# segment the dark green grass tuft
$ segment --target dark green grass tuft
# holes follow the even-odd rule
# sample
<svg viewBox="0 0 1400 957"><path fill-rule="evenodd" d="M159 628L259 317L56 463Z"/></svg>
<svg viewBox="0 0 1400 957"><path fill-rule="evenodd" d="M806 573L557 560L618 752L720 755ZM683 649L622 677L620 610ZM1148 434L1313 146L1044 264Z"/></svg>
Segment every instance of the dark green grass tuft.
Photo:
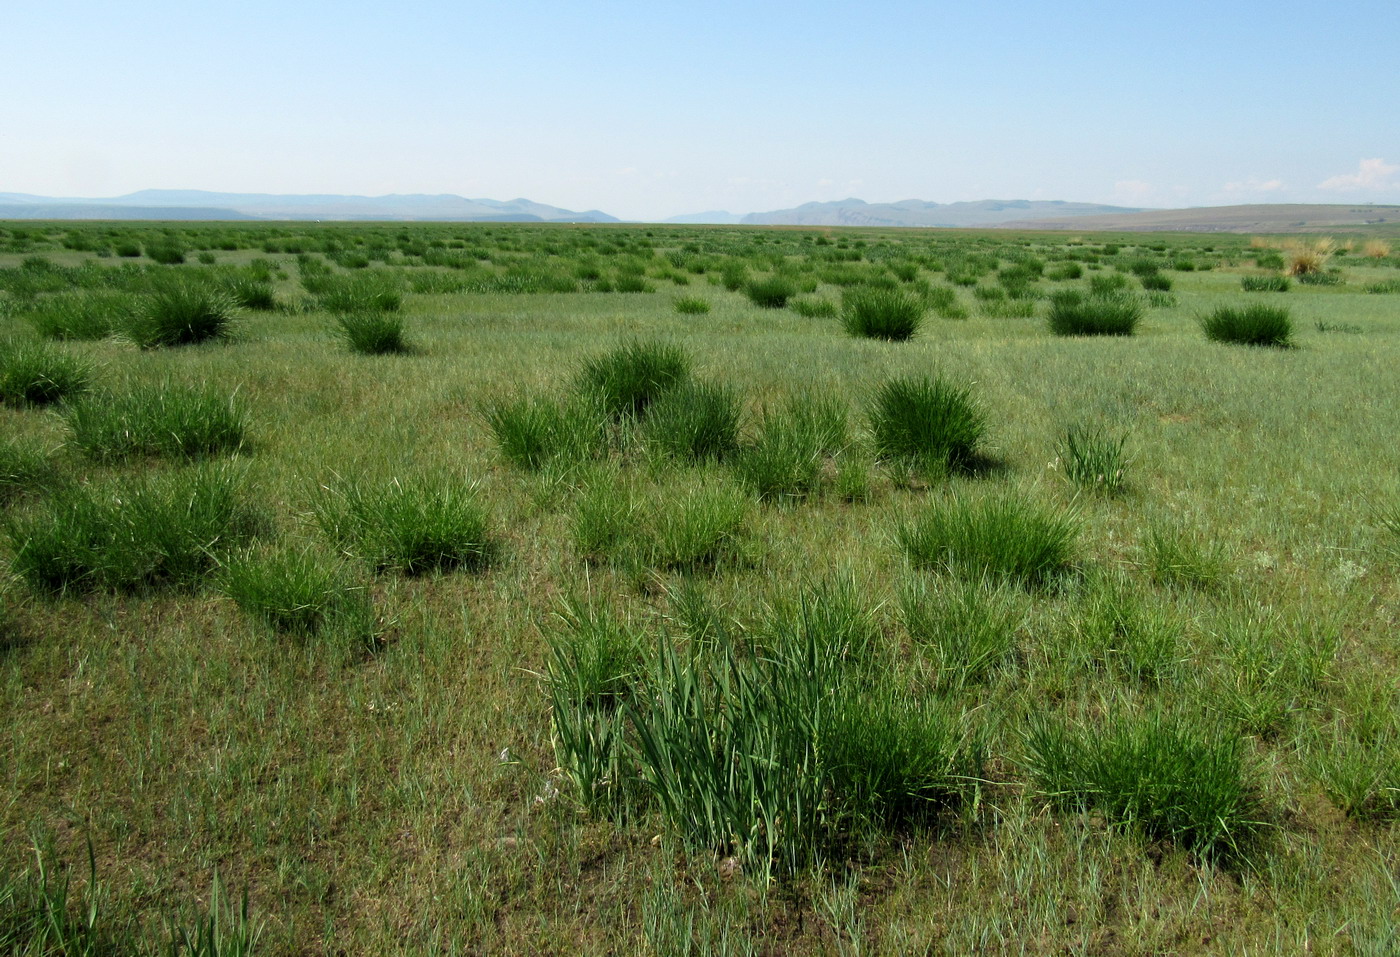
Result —
<svg viewBox="0 0 1400 957"><path fill-rule="evenodd" d="M196 589L226 554L252 538L262 523L260 517L243 503L236 472L207 468L157 475L101 487L75 486L61 490L38 513L10 526L9 534L13 550L12 571L37 591L58 592L103 589L136 593L164 587Z"/></svg>
<svg viewBox="0 0 1400 957"><path fill-rule="evenodd" d="M188 345L227 338L234 315L233 301L224 294L199 283L187 282L168 284L155 292L132 312L123 329L124 334L143 349Z"/></svg>
<svg viewBox="0 0 1400 957"><path fill-rule="evenodd" d="M368 587L354 579L340 563L308 552L279 551L271 553L246 553L229 560L223 571L223 590L243 612L261 621L274 631L302 638L342 639L355 643L370 643L377 634L378 625Z"/></svg>
<svg viewBox="0 0 1400 957"><path fill-rule="evenodd" d="M42 489L51 483L55 476L55 470L48 454L35 444L10 437L0 438L0 508L26 492Z"/></svg>
<svg viewBox="0 0 1400 957"><path fill-rule="evenodd" d="M709 313L711 308L710 304L707 300L697 297L681 297L674 300L673 307L678 314L697 315Z"/></svg>
<svg viewBox="0 0 1400 957"><path fill-rule="evenodd" d="M968 387L955 385L941 378L915 376L890 380L876 390L868 415L876 453L882 458L899 460L937 469L970 467L977 458L979 445L986 431L985 417Z"/></svg>
<svg viewBox="0 0 1400 957"><path fill-rule="evenodd" d="M168 382L155 386L141 387L122 395L94 395L70 406L65 415L75 445L88 457L100 461L115 461L142 455L192 458L234 453L244 445L247 431L246 413L234 397L203 387L187 387Z"/></svg>
<svg viewBox="0 0 1400 957"><path fill-rule="evenodd" d="M1080 523L1075 514L1049 508L1018 495L1005 493L972 499L957 497L931 503L915 521L896 530L896 540L915 566L945 570L964 578L1006 581L1032 586L1043 585L1069 573L1075 564Z"/></svg>
<svg viewBox="0 0 1400 957"><path fill-rule="evenodd" d="M456 482L419 480L406 482L396 479L385 485L371 486L366 483L347 483L339 489L326 489L316 508L318 521L330 538L378 569L394 569L411 576L456 569L477 570L487 566L496 552L485 513L473 488Z"/></svg>
<svg viewBox="0 0 1400 957"><path fill-rule="evenodd" d="M762 308L773 309L784 308L790 298L796 295L797 289L793 281L781 276L775 276L766 279L751 281L745 285L744 292L752 303Z"/></svg>
<svg viewBox="0 0 1400 957"><path fill-rule="evenodd" d="M379 312L397 312L402 308L403 295L400 281L392 273L378 272L368 272L347 276L327 275L313 283L314 291L322 308L336 315Z"/></svg>
<svg viewBox="0 0 1400 957"><path fill-rule="evenodd" d="M723 385L692 381L667 391L651 406L644 425L645 439L652 447L668 455L694 462L727 460L738 450L742 408L740 396L735 390Z"/></svg>
<svg viewBox="0 0 1400 957"><path fill-rule="evenodd" d="M906 341L916 334L923 319L926 305L918 295L902 290L871 286L856 286L847 290L843 296L842 320L845 330L852 336L890 341Z"/></svg>
<svg viewBox="0 0 1400 957"><path fill-rule="evenodd" d="M399 314L380 311L346 313L337 317L336 324L337 335L351 351L363 355L403 354L412 351L404 334L404 322Z"/></svg>
<svg viewBox="0 0 1400 957"><path fill-rule="evenodd" d="M1287 276L1279 275L1256 275L1241 277L1241 284L1242 290L1248 292L1287 292L1291 287L1291 281Z"/></svg>
<svg viewBox="0 0 1400 957"><path fill-rule="evenodd" d="M938 683L944 687L958 687L983 681L995 670L1009 660L1015 650L1016 636L1025 614L1008 590L993 581L977 579L932 585L921 575L908 582L900 593L901 618L911 638L932 660L938 670Z"/></svg>
<svg viewBox="0 0 1400 957"><path fill-rule="evenodd" d="M527 397L489 404L482 413L503 455L515 466L530 471L536 471L553 464L577 466L602 456L607 450L606 417L595 404L584 399L572 398L558 401L537 397Z"/></svg>
<svg viewBox="0 0 1400 957"><path fill-rule="evenodd" d="M1057 447L1057 462L1061 472L1067 480L1078 486L1111 495L1124 491L1127 460L1125 453L1126 436L1113 436L1100 429L1081 426L1066 429Z"/></svg>
<svg viewBox="0 0 1400 957"><path fill-rule="evenodd" d="M48 343L13 341L0 341L0 404L19 405L44 405L80 395L88 389L91 374L88 365L76 357Z"/></svg>
<svg viewBox="0 0 1400 957"><path fill-rule="evenodd" d="M1094 727L1070 727L1039 721L1027 735L1027 768L1038 790L1057 805L1075 811L1097 811L1114 824L1135 829L1149 839L1167 841L1202 856L1230 861L1245 858L1257 843L1266 824L1253 776L1247 771L1242 739L1222 729L1151 714L1096 723Z"/></svg>
<svg viewBox="0 0 1400 957"><path fill-rule="evenodd" d="M1288 309L1259 305L1250 305L1241 308L1221 307L1198 320L1207 339L1213 341L1249 345L1287 348L1292 346L1292 324Z"/></svg>
<svg viewBox="0 0 1400 957"><path fill-rule="evenodd" d="M1064 290L1053 294L1047 320L1050 329L1054 334L1063 336L1115 335L1120 336L1133 335L1142 316L1142 307L1136 296L1126 293L1110 293L1085 295L1075 290Z"/></svg>
<svg viewBox="0 0 1400 957"><path fill-rule="evenodd" d="M135 306L134 297L125 293L107 293L90 291L53 297L45 301L27 316L39 335L49 339L88 341L100 340L112 334L120 325Z"/></svg>
<svg viewBox="0 0 1400 957"><path fill-rule="evenodd" d="M628 417L639 418L665 392L687 381L690 375L690 358L680 347L656 341L628 340L609 352L586 361L578 377L579 390L596 398L606 412L614 418Z"/></svg>

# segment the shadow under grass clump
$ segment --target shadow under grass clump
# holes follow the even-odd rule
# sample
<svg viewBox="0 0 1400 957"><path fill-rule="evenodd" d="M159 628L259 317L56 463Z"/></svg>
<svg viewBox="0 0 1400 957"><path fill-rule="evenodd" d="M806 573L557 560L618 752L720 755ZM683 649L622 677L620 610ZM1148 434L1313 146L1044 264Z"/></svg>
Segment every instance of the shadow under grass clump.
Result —
<svg viewBox="0 0 1400 957"><path fill-rule="evenodd" d="M244 613L261 621L274 631L303 639L317 638L371 646L378 633L378 624L368 586L356 581L338 562L326 560L308 552L296 553L282 551L268 554L244 554L229 561L223 569L223 590Z"/></svg>
<svg viewBox="0 0 1400 957"><path fill-rule="evenodd" d="M1246 766L1243 740L1227 730L1204 723L1174 719L1158 714L1116 718L1090 728L1038 721L1028 733L1026 766L1039 793L1064 810L1099 812L1114 826L1131 828L1150 840L1167 841L1199 856L1229 864L1242 864L1260 845L1267 822L1255 776Z"/></svg>
<svg viewBox="0 0 1400 957"><path fill-rule="evenodd" d="M163 588L196 589L226 554L255 537L266 524L262 515L243 502L238 475L230 470L203 468L134 479L107 486L72 486L59 491L39 512L9 526L8 533L13 551L11 570L37 591L57 593L107 589L123 592L143 592Z"/></svg>
<svg viewBox="0 0 1400 957"><path fill-rule="evenodd" d="M246 415L235 397L200 387L189 387L167 382L158 385L138 388L121 395L92 396L70 406L65 415L75 445L90 459L107 463L139 456L196 458L235 453L244 446L247 430Z"/></svg>
<svg viewBox="0 0 1400 957"><path fill-rule="evenodd" d="M605 354L586 360L577 378L578 391L595 398L612 418L641 418L660 395L690 380L691 358L678 346L656 341L628 340Z"/></svg>
<svg viewBox="0 0 1400 957"><path fill-rule="evenodd" d="M1204 334L1208 340L1236 344L1289 348L1293 346L1293 330L1290 315L1287 309L1256 304L1239 308L1225 307L1219 308L1198 320Z"/></svg>
<svg viewBox="0 0 1400 957"><path fill-rule="evenodd" d="M11 340L0 342L0 404L19 406L47 405L80 395L88 390L91 377L90 367L79 358L49 344Z"/></svg>
<svg viewBox="0 0 1400 957"><path fill-rule="evenodd" d="M1002 493L972 498L957 496L931 504L913 522L900 526L895 533L896 541L916 567L938 569L966 578L1012 582L1033 587L1044 586L1074 571L1080 522L1075 514L1049 508L1018 495Z"/></svg>
<svg viewBox="0 0 1400 957"><path fill-rule="evenodd" d="M338 489L326 489L316 508L317 521L331 539L379 570L393 569L410 576L457 569L480 570L488 566L497 553L497 546L489 532L486 513L472 487L459 483L421 479L409 481L394 480L386 485L372 487L364 483L349 483Z"/></svg>

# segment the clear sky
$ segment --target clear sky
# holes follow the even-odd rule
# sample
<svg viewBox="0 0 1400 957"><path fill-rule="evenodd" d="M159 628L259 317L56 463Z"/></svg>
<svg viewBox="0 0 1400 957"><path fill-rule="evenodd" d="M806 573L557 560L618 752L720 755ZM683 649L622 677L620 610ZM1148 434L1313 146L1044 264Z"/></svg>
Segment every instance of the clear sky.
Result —
<svg viewBox="0 0 1400 957"><path fill-rule="evenodd" d="M1061 199L1150 206L1215 205L1242 202L1400 202L1400 0L1178 0L1174 3L1106 2L684 2L613 0L501 0L497 2L268 2L8 0L0 25L0 192L109 197L148 187L242 192L433 193L535 201L643 220L719 208L741 213L854 196L869 200Z"/></svg>

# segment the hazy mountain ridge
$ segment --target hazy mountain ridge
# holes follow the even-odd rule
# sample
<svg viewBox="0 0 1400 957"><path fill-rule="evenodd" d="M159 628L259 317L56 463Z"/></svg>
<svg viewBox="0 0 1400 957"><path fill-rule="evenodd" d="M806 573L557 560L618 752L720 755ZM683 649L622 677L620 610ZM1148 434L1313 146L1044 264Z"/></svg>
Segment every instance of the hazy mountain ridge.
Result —
<svg viewBox="0 0 1400 957"><path fill-rule="evenodd" d="M987 200L944 204L915 199L886 203L868 203L854 197L839 201L807 203L792 209L749 214L742 219L743 224L760 225L911 227L945 227L958 228L996 226L1011 219L1028 220L1142 212L1141 208L1061 201L1003 200Z"/></svg>
<svg viewBox="0 0 1400 957"><path fill-rule="evenodd" d="M8 218L87 218L321 220L407 220L566 222L618 222L616 218L597 210L578 212L519 198L511 200L469 199L452 194L393 194L374 197L333 194L262 194L226 193L197 190L143 190L113 198L59 198L0 192L0 208Z"/></svg>

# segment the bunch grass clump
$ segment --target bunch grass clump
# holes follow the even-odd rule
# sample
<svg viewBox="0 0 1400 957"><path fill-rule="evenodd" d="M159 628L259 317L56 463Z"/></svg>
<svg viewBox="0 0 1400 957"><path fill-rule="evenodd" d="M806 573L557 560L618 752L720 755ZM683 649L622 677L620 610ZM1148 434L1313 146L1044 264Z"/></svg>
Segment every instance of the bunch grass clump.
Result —
<svg viewBox="0 0 1400 957"><path fill-rule="evenodd" d="M926 306L919 296L898 288L892 289L879 286L861 285L846 289L842 299L842 322L847 333L856 337L880 339L888 341L907 341L916 334L922 322Z"/></svg>
<svg viewBox="0 0 1400 957"><path fill-rule="evenodd" d="M262 622L275 632L303 639L317 638L367 644L377 636L378 624L368 587L354 578L338 561L330 560L308 551L283 550L266 553L249 552L231 558L224 566L222 580L224 593L246 614Z"/></svg>
<svg viewBox="0 0 1400 957"><path fill-rule="evenodd" d="M82 360L50 344L18 340L0 341L0 404L23 406L47 405L78 396L88 390L91 377L90 367Z"/></svg>
<svg viewBox="0 0 1400 957"><path fill-rule="evenodd" d="M612 418L641 418L663 393L689 380L691 365L690 357L679 347L668 343L633 339L624 342L611 351L586 361L577 377L580 391L595 398Z"/></svg>
<svg viewBox="0 0 1400 957"><path fill-rule="evenodd" d="M650 568L681 572L708 571L742 557L751 504L743 490L720 475L699 473L650 488L638 488L628 475L602 471L588 482L575 502L571 522L575 548L582 557L593 562L608 562L635 569Z"/></svg>
<svg viewBox="0 0 1400 957"><path fill-rule="evenodd" d="M1253 275L1241 277L1241 286L1243 291L1250 292L1287 292L1291 287L1291 280L1285 275Z"/></svg>
<svg viewBox="0 0 1400 957"><path fill-rule="evenodd" d="M975 499L957 496L930 504L917 519L896 529L896 540L915 567L940 569L962 578L987 579L1031 586L1045 585L1069 573L1075 565L1080 522L1076 515L1037 504L1017 494L989 494Z"/></svg>
<svg viewBox="0 0 1400 957"><path fill-rule="evenodd" d="M1246 767L1243 740L1219 727L1155 714L1121 718L1089 728L1038 721L1027 736L1027 768L1038 790L1055 804L1068 810L1101 812L1112 824L1136 830L1148 839L1170 842L1202 857L1230 862L1244 860L1257 844L1266 825L1257 785Z"/></svg>
<svg viewBox="0 0 1400 957"><path fill-rule="evenodd" d="M745 294L753 304L765 309L780 309L785 307L790 299L797 294L797 289L793 282L784 276L773 276L765 279L749 281L744 288Z"/></svg>
<svg viewBox="0 0 1400 957"><path fill-rule="evenodd" d="M26 492L44 488L55 478L55 470L48 453L36 444L13 437L0 438L0 508Z"/></svg>
<svg viewBox="0 0 1400 957"><path fill-rule="evenodd" d="M910 580L902 589L900 595L901 620L916 645L930 656L937 669L939 686L954 688L984 681L1014 655L1017 633L1024 619L1024 610L1007 588L995 580L974 578L946 583L931 584L921 575Z"/></svg>
<svg viewBox="0 0 1400 957"><path fill-rule="evenodd" d="M689 296L687 297L680 297L674 300L673 307L678 314L697 315L709 313L711 308L710 303L704 298Z"/></svg>
<svg viewBox="0 0 1400 957"><path fill-rule="evenodd" d="M70 406L64 415L74 444L89 458L110 463L141 455L192 458L234 453L243 447L247 433L247 416L236 397L205 387L182 386L169 381L115 395L93 395Z"/></svg>
<svg viewBox="0 0 1400 957"><path fill-rule="evenodd" d="M1087 296L1076 290L1062 290L1052 295L1047 321L1050 329L1055 335L1064 336L1112 335L1121 336L1133 335L1142 316L1142 307L1136 296L1124 292L1110 293L1092 293Z"/></svg>
<svg viewBox="0 0 1400 957"><path fill-rule="evenodd" d="M1329 262L1337 250L1336 241L1330 238L1320 238L1312 241L1297 239L1286 241L1283 248L1287 258L1285 270L1288 275L1298 277L1324 272Z"/></svg>
<svg viewBox="0 0 1400 957"><path fill-rule="evenodd" d="M401 281L389 271L374 271L345 276L328 275L319 278L315 285L315 293L322 308L336 315L394 312L401 310L403 298Z"/></svg>
<svg viewBox="0 0 1400 957"><path fill-rule="evenodd" d="M867 416L877 456L936 469L966 468L974 463L979 453L979 446L986 432L985 416L968 386L956 385L941 377L913 376L889 380L876 390Z"/></svg>
<svg viewBox="0 0 1400 957"><path fill-rule="evenodd" d="M380 311L358 311L339 315L336 319L336 333L351 351L363 355L378 355L401 354L412 351L404 334L404 323L402 317L396 313Z"/></svg>
<svg viewBox="0 0 1400 957"><path fill-rule="evenodd" d="M129 315L123 331L128 338L143 349L190 345L227 338L230 334L234 315L233 301L226 295L200 283L190 281L168 283L159 288Z"/></svg>
<svg viewBox="0 0 1400 957"><path fill-rule="evenodd" d="M56 593L105 589L124 592L143 592L160 588L196 589L225 555L251 539L263 525L260 515L243 502L238 474L226 469L203 468L149 476L105 486L73 486L61 490L37 513L11 525L8 530L13 552L11 570L36 590Z"/></svg>
<svg viewBox="0 0 1400 957"><path fill-rule="evenodd" d="M828 318L835 317L839 311L835 303L829 299L817 297L810 298L800 298L792 300L789 305L793 312L805 318Z"/></svg>
<svg viewBox="0 0 1400 957"><path fill-rule="evenodd" d="M735 390L724 385L704 382L687 382L665 392L651 405L643 427L644 437L651 447L667 455L692 462L719 461L729 459L738 450L742 413L741 398Z"/></svg>
<svg viewBox="0 0 1400 957"><path fill-rule="evenodd" d="M530 396L491 403L483 409L483 416L502 453L511 464L527 471L538 471L552 465L578 466L604 455L607 450L606 418L598 406L586 398L572 397L561 400Z"/></svg>
<svg viewBox="0 0 1400 957"><path fill-rule="evenodd" d="M43 337L56 340L95 341L111 336L133 308L133 297L126 293L109 293L87 291L53 297L42 302L28 317L37 332Z"/></svg>
<svg viewBox="0 0 1400 957"><path fill-rule="evenodd" d="M433 481L422 478L405 481L395 479L383 486L351 481L338 489L327 488L316 506L316 518L331 539L378 569L393 569L410 576L457 569L478 570L488 565L496 551L485 512L472 486L449 481Z"/></svg>
<svg viewBox="0 0 1400 957"><path fill-rule="evenodd" d="M1293 330L1290 315L1286 308L1255 304L1242 307L1220 307L1198 320L1205 337L1212 341L1238 344L1284 348L1291 348Z"/></svg>
<svg viewBox="0 0 1400 957"><path fill-rule="evenodd" d="M1064 431L1057 448L1057 462L1062 473L1067 480L1078 486L1110 495L1124 492L1127 463L1125 435L1114 436L1099 428L1075 426Z"/></svg>

